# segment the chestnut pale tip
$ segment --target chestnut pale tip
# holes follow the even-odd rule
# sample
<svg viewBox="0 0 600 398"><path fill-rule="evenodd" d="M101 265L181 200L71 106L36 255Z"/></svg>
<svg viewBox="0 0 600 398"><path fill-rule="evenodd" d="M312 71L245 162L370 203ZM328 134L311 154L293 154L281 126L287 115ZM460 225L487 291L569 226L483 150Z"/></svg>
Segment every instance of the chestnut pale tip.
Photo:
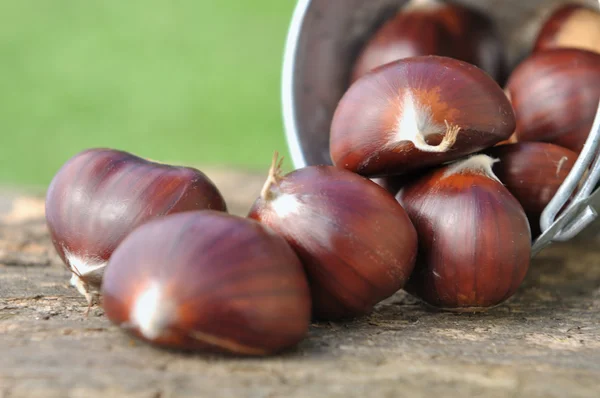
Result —
<svg viewBox="0 0 600 398"><path fill-rule="evenodd" d="M477 173L489 177L501 183L499 179L494 173L492 168L495 163L500 160L485 154L476 154L449 164L449 165L443 176L444 178L465 172L472 173L470 174Z"/></svg>
<svg viewBox="0 0 600 398"><path fill-rule="evenodd" d="M408 11L421 10L425 9L428 10L435 10L443 8L447 6L446 3L439 0L412 0L407 3L403 8L404 11Z"/></svg>
<svg viewBox="0 0 600 398"><path fill-rule="evenodd" d="M271 203L272 208L275 213L280 217L284 218L290 215L295 214L300 214L301 203L294 195L290 194L283 194L276 197Z"/></svg>
<svg viewBox="0 0 600 398"><path fill-rule="evenodd" d="M269 207L272 213L264 215L266 221L273 217L283 220L293 216L302 215L299 222L308 225L312 226L314 236L319 236L319 242L325 247L333 247L329 234L323 232L327 228L321 228L323 221L322 216L306 205L293 193L283 192L279 187L283 179L281 166L283 161L283 157L279 158L279 153L275 151L266 181L261 192L261 199L265 202L269 202Z"/></svg>
<svg viewBox="0 0 600 398"><path fill-rule="evenodd" d="M153 340L162 336L165 331L175 319L177 307L162 291L161 285L155 282L149 284L136 300L130 315L130 323L132 327L137 327L139 331L145 338Z"/></svg>
<svg viewBox="0 0 600 398"><path fill-rule="evenodd" d="M279 153L275 150L267 178L261 190L261 198L266 201L269 200L271 201L272 210L280 217L286 217L293 214L299 214L302 204L294 195L286 193L280 193L277 188L282 177L282 172L281 168L283 160L283 157L279 158Z"/></svg>
<svg viewBox="0 0 600 398"><path fill-rule="evenodd" d="M98 297L99 293L98 289L94 289L91 284L90 284L85 281L94 279L97 273L97 278L101 278L101 274L107 263L106 261L86 258L77 255L65 249L64 250L66 263L72 272L72 276L69 283L76 288L80 294L84 296L90 307Z"/></svg>
<svg viewBox="0 0 600 398"><path fill-rule="evenodd" d="M152 282L140 294L134 303L133 308L129 317L129 321L122 325L123 327L137 329L143 338L150 340L156 340L167 336L169 328L177 322L177 306L174 301L168 299L168 294L165 294L159 282ZM267 354L265 350L247 346L233 341L198 331L188 331L187 336L207 344L246 354L261 355Z"/></svg>
<svg viewBox="0 0 600 398"><path fill-rule="evenodd" d="M447 164L447 168L441 178L447 178L455 175L464 173L473 174L480 174L503 184L493 171L493 166L495 163L500 161L500 159L494 158L486 154L474 154ZM402 199L401 199L404 188L400 188L396 195L400 203L402 203Z"/></svg>
<svg viewBox="0 0 600 398"><path fill-rule="evenodd" d="M460 130L460 127L452 125L445 121L445 125L438 124L434 122L434 117L431 108L424 104L418 105L410 91L407 91L403 99L397 122L396 131L389 145L394 147L404 142L409 141L418 149L425 152L446 152L453 146ZM425 139L429 136L444 133L444 137L439 145L429 145Z"/></svg>

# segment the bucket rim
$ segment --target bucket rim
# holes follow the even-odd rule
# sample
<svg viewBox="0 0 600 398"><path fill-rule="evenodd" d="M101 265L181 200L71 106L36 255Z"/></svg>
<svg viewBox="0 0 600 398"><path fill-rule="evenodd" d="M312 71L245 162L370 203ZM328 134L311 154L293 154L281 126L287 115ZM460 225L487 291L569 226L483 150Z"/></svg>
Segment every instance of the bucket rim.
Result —
<svg viewBox="0 0 600 398"><path fill-rule="evenodd" d="M299 40L306 14L310 5L311 0L298 0L296 4L288 30L285 46L283 61L282 82L281 95L284 129L287 143L287 148L290 154L292 162L295 168L301 168L307 166L306 158L302 150L297 128L295 109L295 75L296 59Z"/></svg>

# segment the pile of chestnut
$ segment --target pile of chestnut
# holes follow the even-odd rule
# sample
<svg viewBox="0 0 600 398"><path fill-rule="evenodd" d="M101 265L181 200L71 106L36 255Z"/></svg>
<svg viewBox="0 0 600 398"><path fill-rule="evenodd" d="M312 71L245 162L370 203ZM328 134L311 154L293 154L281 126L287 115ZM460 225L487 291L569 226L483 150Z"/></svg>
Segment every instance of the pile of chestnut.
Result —
<svg viewBox="0 0 600 398"><path fill-rule="evenodd" d="M532 241L539 233L539 216L570 171L590 131L600 97L600 12L575 4L557 8L543 25L533 50L502 82L502 55L491 22L474 10L433 0L412 0L380 27L362 49L353 68L352 79L335 112L330 128L330 152L333 165L306 166L284 175L276 153L261 192L245 217L230 214L220 190L207 176L195 168L158 163L116 149L87 149L66 162L51 182L46 196L46 218L54 246L72 274L71 282L91 305L99 302L109 320L143 341L162 347L248 355L269 355L291 347L306 338L312 320L344 320L367 315L375 305L402 289L430 306L450 311L481 311L505 302L517 291L529 268Z"/></svg>

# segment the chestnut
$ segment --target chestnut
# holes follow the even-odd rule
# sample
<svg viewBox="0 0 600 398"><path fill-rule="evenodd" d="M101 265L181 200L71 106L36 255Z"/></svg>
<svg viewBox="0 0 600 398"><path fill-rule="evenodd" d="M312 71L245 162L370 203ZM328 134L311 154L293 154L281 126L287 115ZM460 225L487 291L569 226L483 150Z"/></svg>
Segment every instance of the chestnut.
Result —
<svg viewBox="0 0 600 398"><path fill-rule="evenodd" d="M485 154L499 160L493 164L492 171L523 207L529 220L533 238L540 234L541 230L539 223L541 214L556 193L576 162L578 155L572 151L550 143L534 142L522 142L503 145L486 150Z"/></svg>
<svg viewBox="0 0 600 398"><path fill-rule="evenodd" d="M417 231L419 249L414 271L405 287L406 291L437 308L454 311L481 311L500 304L513 295L522 282L529 267L531 252L531 234L526 214L517 200L492 172L492 165L498 161L484 154L477 154L435 169L423 177L407 185L398 193L397 198L407 211Z"/></svg>
<svg viewBox="0 0 600 398"><path fill-rule="evenodd" d="M182 350L253 356L269 355L293 347L307 335L311 317L311 299L306 276L299 259L284 239L256 221L214 210L199 210L172 214L148 221L131 232L115 250L107 265L102 286L102 305L109 320L130 334L154 346Z"/></svg>
<svg viewBox="0 0 600 398"><path fill-rule="evenodd" d="M492 20L486 15L471 7L435 0L410 0L398 10L393 17L384 22L372 35L361 49L355 62L351 74L351 83L377 67L399 59L424 55L435 55L452 57L479 66L495 79L499 78L503 67L503 52L498 32Z"/></svg>
<svg viewBox="0 0 600 398"><path fill-rule="evenodd" d="M405 211L390 193L372 181L349 171L327 165L306 166L283 176L275 158L260 196L250 210L248 217L258 220L283 236L297 253L306 270L312 293L314 318L322 320L337 320L358 317L371 311L374 305L401 289L413 270L417 247L416 231Z"/></svg>
<svg viewBox="0 0 600 398"><path fill-rule="evenodd" d="M544 22L538 33L534 46L534 51L541 51L554 48L576 48L600 53L600 11L584 5L575 3L568 3L557 7L553 10Z"/></svg>
<svg viewBox="0 0 600 398"><path fill-rule="evenodd" d="M558 48L534 53L521 62L510 75L507 86L516 117L516 131L517 141L535 141L550 142L579 153L587 139L593 123L600 99L600 54L584 50L567 48Z"/></svg>
<svg viewBox="0 0 600 398"><path fill-rule="evenodd" d="M338 104L333 116L330 134L330 154L334 165L368 177L403 174L457 159L489 147L509 138L515 128L515 116L510 103L502 88L492 78L479 68L468 63L447 57L433 56L419 56L399 60L380 67L356 81L344 94Z"/></svg>
<svg viewBox="0 0 600 398"><path fill-rule="evenodd" d="M206 175L194 168L162 164L144 159L127 152L108 148L91 148L78 153L65 163L53 178L46 193L45 204L46 221L55 249L72 274L71 282L86 299L91 307L102 281L103 272L110 255L126 235L137 226L155 217L177 212L199 209L212 209L227 212L226 204L218 189Z"/></svg>

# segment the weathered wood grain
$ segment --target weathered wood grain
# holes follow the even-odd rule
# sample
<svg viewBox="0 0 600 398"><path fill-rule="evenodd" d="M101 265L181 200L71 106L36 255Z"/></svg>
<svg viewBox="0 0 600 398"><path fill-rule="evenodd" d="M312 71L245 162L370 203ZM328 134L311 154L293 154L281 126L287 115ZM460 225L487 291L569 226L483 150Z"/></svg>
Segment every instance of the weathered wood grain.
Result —
<svg viewBox="0 0 600 398"><path fill-rule="evenodd" d="M212 397L458 397L475 396L500 397L598 397L600 389L600 248L596 240L582 238L546 249L535 259L525 284L511 301L483 314L454 314L435 311L400 293L383 303L369 316L346 323L313 324L309 338L292 351L276 357L261 359L241 359L177 353L159 350L131 339L107 321L100 308L94 308L87 318L83 315L87 303L68 284L68 274L51 247L43 220L43 201L2 195L0 202L5 214L0 228L0 398L29 397ZM243 215L260 189L264 176L212 171L208 173L222 189L234 213Z"/></svg>

